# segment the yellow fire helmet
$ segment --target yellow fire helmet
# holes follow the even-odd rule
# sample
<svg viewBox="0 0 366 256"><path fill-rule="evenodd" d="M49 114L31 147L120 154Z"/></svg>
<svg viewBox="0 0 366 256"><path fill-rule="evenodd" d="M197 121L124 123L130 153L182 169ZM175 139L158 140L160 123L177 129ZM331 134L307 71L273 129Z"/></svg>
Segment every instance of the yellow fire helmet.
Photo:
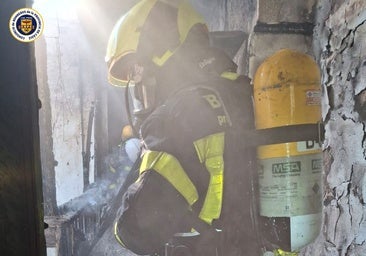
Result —
<svg viewBox="0 0 366 256"><path fill-rule="evenodd" d="M142 0L137 4L118 20L113 29L109 38L105 59L108 65L108 79L111 84L117 86L126 86L129 78L130 69L133 64L137 63L136 54L141 47L141 42L147 39L154 40L146 36L142 39L144 31L149 31L151 30L148 24L152 12L157 5L163 5L169 8L174 8L176 15L176 24L167 24L161 19L162 26L170 26L174 25L177 32L176 44L173 46L166 46L166 49L153 50L152 56L148 56L155 65L162 66L185 41L190 30L195 24L202 24L207 28L203 18L194 10L187 0ZM143 42L154 49L154 42ZM169 35L163 34L161 40L169 39ZM166 16L168 12L160 12ZM161 47L162 44L156 44Z"/></svg>

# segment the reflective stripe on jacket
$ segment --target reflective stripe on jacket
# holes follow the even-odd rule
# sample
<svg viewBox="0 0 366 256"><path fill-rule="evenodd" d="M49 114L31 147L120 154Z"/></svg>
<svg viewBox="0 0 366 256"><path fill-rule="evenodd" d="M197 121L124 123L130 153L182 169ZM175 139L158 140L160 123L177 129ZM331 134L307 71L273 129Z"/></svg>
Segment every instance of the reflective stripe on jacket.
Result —
<svg viewBox="0 0 366 256"><path fill-rule="evenodd" d="M199 159L202 164L204 164L210 176L210 179L203 205L199 215L201 219L211 224L213 219L218 219L220 216L222 205L224 177L224 162L223 158L224 148L224 133L213 134L193 142ZM140 169L140 175L147 170L154 170L160 174L176 188L186 200L191 207L198 199L197 189L181 166L178 160L173 156L164 152L148 151L144 154Z"/></svg>

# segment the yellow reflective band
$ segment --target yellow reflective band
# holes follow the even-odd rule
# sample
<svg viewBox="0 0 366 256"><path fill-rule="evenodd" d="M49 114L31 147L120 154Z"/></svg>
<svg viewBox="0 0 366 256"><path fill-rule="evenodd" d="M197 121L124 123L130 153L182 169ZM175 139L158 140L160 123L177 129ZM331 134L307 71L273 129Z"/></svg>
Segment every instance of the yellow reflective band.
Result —
<svg viewBox="0 0 366 256"><path fill-rule="evenodd" d="M286 252L280 249L276 249L275 251L274 249L274 256L298 256L298 253L296 252Z"/></svg>
<svg viewBox="0 0 366 256"><path fill-rule="evenodd" d="M119 244L126 248L125 244L123 242L119 236L118 235L118 231L117 233L118 229L118 223L116 222L114 226L114 235Z"/></svg>
<svg viewBox="0 0 366 256"><path fill-rule="evenodd" d="M224 148L224 133L216 133L218 134L213 134L201 139L194 142L194 145L200 161L202 163L204 163L206 168L210 174L210 180L205 200L199 216L203 220L211 225L213 219L217 219L220 217L222 206L223 189L224 175L224 162L223 158Z"/></svg>
<svg viewBox="0 0 366 256"><path fill-rule="evenodd" d="M159 66L163 66L163 64L175 53L169 50L168 50L160 57L154 56L153 59L152 59L155 64Z"/></svg>
<svg viewBox="0 0 366 256"><path fill-rule="evenodd" d="M163 152L151 151L147 151L143 156L142 162L140 168L140 175L147 170L152 169L156 171L172 184L175 189L184 197L191 207L198 199L198 193L194 185L186 173L183 169L178 160L173 156L167 153Z"/></svg>
<svg viewBox="0 0 366 256"><path fill-rule="evenodd" d="M223 72L221 75L222 78L225 78L231 80L236 80L239 76L239 74L232 72Z"/></svg>

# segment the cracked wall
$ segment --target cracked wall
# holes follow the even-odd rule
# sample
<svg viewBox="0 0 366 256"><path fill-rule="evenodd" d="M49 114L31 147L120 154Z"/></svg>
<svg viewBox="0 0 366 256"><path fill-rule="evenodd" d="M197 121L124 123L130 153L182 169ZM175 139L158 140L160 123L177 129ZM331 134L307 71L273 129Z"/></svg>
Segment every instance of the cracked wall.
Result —
<svg viewBox="0 0 366 256"><path fill-rule="evenodd" d="M304 250L303 255L366 255L366 211L364 199L366 191L365 130L365 119L366 59L366 2L360 0L340 1L320 0L317 6L317 21L314 33L314 50L321 68L322 74L323 97L322 114L326 132L324 146L324 188L323 229L316 242Z"/></svg>
<svg viewBox="0 0 366 256"><path fill-rule="evenodd" d="M88 130L94 130L93 120L95 103L97 98L94 93L94 88L103 80L99 79L104 73L95 67L96 58L92 56L93 51L87 41L76 15L76 10L68 6L61 7L54 1L44 3L36 3L35 7L42 13L46 25L41 40L37 41L35 46L39 87L39 96L43 106L40 111L41 121L40 125L42 165L44 182L45 214L52 215L57 213L57 207L82 194L86 186L94 181L94 138ZM86 143L88 138L90 133L90 143ZM86 162L88 166L88 172L85 171ZM104 67L104 62L99 65ZM89 153L89 158L84 157Z"/></svg>

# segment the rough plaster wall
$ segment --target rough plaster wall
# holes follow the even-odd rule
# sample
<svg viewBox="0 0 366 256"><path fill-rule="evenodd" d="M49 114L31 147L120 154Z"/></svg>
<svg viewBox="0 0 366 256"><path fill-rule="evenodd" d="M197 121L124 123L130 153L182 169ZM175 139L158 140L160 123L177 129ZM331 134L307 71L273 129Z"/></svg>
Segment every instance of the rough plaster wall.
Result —
<svg viewBox="0 0 366 256"><path fill-rule="evenodd" d="M55 168L56 182L56 196L57 204L60 205L77 196L83 192L83 178L81 153L82 149L82 143L80 135L81 127L79 108L80 101L74 96L79 95L76 77L78 77L78 61L76 52L77 44L69 39L76 34L75 27L70 25L65 21L54 19L53 33L48 35L45 30L45 34L48 47L48 61L47 65L48 73L48 82L51 92L50 99L52 107L52 121L53 151L57 164ZM65 54L66 52L71 54Z"/></svg>
<svg viewBox="0 0 366 256"><path fill-rule="evenodd" d="M52 131L51 117L50 94L47 81L47 71L43 68L37 68L38 97L42 105L39 111L40 140L43 142L40 145L43 191L43 200L44 216L57 215L56 193L55 184L55 174L54 167L55 163L52 149L53 145L51 130ZM46 43L43 37L42 37L35 41L35 47L36 63L37 67L46 67L47 59L46 53L47 49Z"/></svg>
<svg viewBox="0 0 366 256"><path fill-rule="evenodd" d="M256 11L257 0L224 0L226 1L218 0L191 0L192 5L205 19L208 25L209 31L232 31L239 30L249 34L253 27L253 23ZM238 65L238 73L243 74L247 74L247 40L245 40L235 56L234 60Z"/></svg>
<svg viewBox="0 0 366 256"><path fill-rule="evenodd" d="M190 0L193 7L203 16L207 23L210 31L217 31L240 30L249 33L253 26L252 21L254 16L256 12L256 0L249 0L245 1L239 0Z"/></svg>
<svg viewBox="0 0 366 256"><path fill-rule="evenodd" d="M194 8L203 16L207 23L210 31L216 31L216 30L220 31L224 30L225 26L225 2L227 1L217 0L199 0L201 1L194 0L190 0L191 3Z"/></svg>
<svg viewBox="0 0 366 256"><path fill-rule="evenodd" d="M257 0L249 0L245 1L239 0L234 0L232 1L228 1L226 9L227 15L226 20L226 30L238 30L246 32L249 35L251 32L254 25L255 18L256 16ZM245 40L233 60L237 63L238 67L237 73L247 75L248 71L248 56L247 58L248 52L248 44L247 40Z"/></svg>
<svg viewBox="0 0 366 256"><path fill-rule="evenodd" d="M303 255L323 255L353 255L357 256L366 255L366 211L364 199L366 195L366 188L365 134L364 111L365 105L364 96L366 84L366 2L361 0L337 1L323 0L318 3L318 15L314 38L314 49L321 67L323 91L323 117L326 130L324 148L324 194L323 229L316 242L304 250Z"/></svg>
<svg viewBox="0 0 366 256"><path fill-rule="evenodd" d="M96 89L96 85L103 84L101 77L101 73L96 71L98 68L95 63L97 58L95 58L94 49L85 36L83 32L81 32L77 41L78 47L79 70L77 80L78 80L79 100L82 105L79 109L81 126L82 154L85 157L84 162L84 168L89 169L85 171L86 175L84 177L84 185L92 184L95 180L96 172L94 169L95 163L95 117L97 105L97 102L95 94Z"/></svg>
<svg viewBox="0 0 366 256"><path fill-rule="evenodd" d="M84 189L83 166L83 152L85 149L85 136L89 113L91 109L90 105L93 97L92 91L88 86L94 77L92 72L87 68L91 65L82 65L86 63L82 57L84 52L87 51L87 46L82 42L83 34L75 14L70 8L66 9L65 6L58 6L54 0L43 4L36 5L36 7L42 14L45 21L45 28L43 34L46 45L47 62L46 65L38 68L43 68L47 75L47 84L49 88L49 102L45 102L44 107L50 106L51 128L42 126L41 129L51 129L52 139L52 148L47 150L52 150L54 158L55 168L56 201L59 206L82 194ZM88 73L88 79L83 75Z"/></svg>
<svg viewBox="0 0 366 256"><path fill-rule="evenodd" d="M259 3L258 8L258 21L262 23L274 24L278 22L312 22L312 8L315 4L316 0L280 0L258 0Z"/></svg>

